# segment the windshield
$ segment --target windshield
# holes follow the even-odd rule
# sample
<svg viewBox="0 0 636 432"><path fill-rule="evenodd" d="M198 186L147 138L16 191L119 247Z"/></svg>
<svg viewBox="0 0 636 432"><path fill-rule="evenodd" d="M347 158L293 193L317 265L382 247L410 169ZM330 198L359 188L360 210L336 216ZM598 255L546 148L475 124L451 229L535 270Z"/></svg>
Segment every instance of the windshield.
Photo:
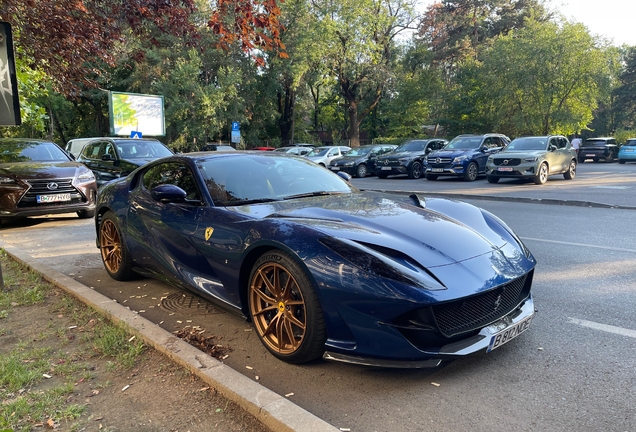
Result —
<svg viewBox="0 0 636 432"><path fill-rule="evenodd" d="M15 142L0 142L0 162L4 163L19 162L27 162L31 161L40 162L50 162L69 161L70 159L56 144L49 142L23 141Z"/></svg>
<svg viewBox="0 0 636 432"><path fill-rule="evenodd" d="M116 144L121 157L125 159L148 158L152 158L154 159L172 155L173 154L169 149L159 142L149 141L129 140L131 141L117 141Z"/></svg>
<svg viewBox="0 0 636 432"><path fill-rule="evenodd" d="M331 148L332 147L319 147L312 150L308 153L305 155L309 157L313 157L315 156L320 157L324 156L328 153Z"/></svg>
<svg viewBox="0 0 636 432"><path fill-rule="evenodd" d="M480 147L482 141L482 137L478 136L472 137L465 137L459 136L450 141L443 149L476 149Z"/></svg>
<svg viewBox="0 0 636 432"><path fill-rule="evenodd" d="M276 201L305 196L350 193L357 190L337 175L312 162L300 157L278 154L273 152L262 155L248 155L242 154L238 157L226 157L205 159L199 162L199 168L214 202L218 206L238 205L261 202Z"/></svg>
<svg viewBox="0 0 636 432"><path fill-rule="evenodd" d="M372 147L357 147L359 148L354 148L344 153L344 155L348 157L351 156L364 156L368 154L371 151Z"/></svg>
<svg viewBox="0 0 636 432"><path fill-rule="evenodd" d="M398 146L393 152L397 153L398 152L408 152L423 151L425 148L427 142L425 141L408 141Z"/></svg>
<svg viewBox="0 0 636 432"><path fill-rule="evenodd" d="M547 137L527 137L523 138L518 138L514 140L507 146L506 150L545 150L547 147Z"/></svg>

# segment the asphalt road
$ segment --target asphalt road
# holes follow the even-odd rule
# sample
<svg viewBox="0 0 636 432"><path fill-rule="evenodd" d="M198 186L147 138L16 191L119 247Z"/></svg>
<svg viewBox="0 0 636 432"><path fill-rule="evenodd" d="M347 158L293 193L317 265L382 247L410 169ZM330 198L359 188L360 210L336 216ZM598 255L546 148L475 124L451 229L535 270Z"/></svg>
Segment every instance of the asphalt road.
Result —
<svg viewBox="0 0 636 432"><path fill-rule="evenodd" d="M171 331L187 325L199 325L234 349L224 362L279 394L295 393L289 399L335 426L353 431L515 431L636 431L636 243L626 234L636 214L636 164L585 164L579 167L579 178L569 182L556 177L544 186L507 182L491 185L482 180L468 184L451 178L432 181L395 178L380 180L374 177L352 181L359 187L456 195L497 214L519 234L538 260L533 289L538 312L529 331L495 351L463 358L429 370L386 370L321 361L297 367L280 362L265 351L248 323L184 292L148 278L122 284L107 277L94 244L93 222L74 217L36 218L1 229L0 239L42 260L46 264L107 295ZM545 205L537 199L569 200L571 205ZM535 202L500 201L515 196ZM491 196L491 200L469 198Z"/></svg>

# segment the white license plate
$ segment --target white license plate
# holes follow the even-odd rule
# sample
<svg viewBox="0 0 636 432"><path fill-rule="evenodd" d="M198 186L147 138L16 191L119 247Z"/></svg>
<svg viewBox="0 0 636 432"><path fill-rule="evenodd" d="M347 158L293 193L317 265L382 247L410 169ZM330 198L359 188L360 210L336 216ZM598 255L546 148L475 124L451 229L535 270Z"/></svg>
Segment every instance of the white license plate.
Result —
<svg viewBox="0 0 636 432"><path fill-rule="evenodd" d="M498 171L512 172L513 170L513 168L511 167L498 167Z"/></svg>
<svg viewBox="0 0 636 432"><path fill-rule="evenodd" d="M589 157L595 157L595 154L587 154L584 156Z"/></svg>
<svg viewBox="0 0 636 432"><path fill-rule="evenodd" d="M506 343L515 338L528 329L532 321L533 315L532 315L514 325L503 330L492 336L491 340L488 347L487 352L489 352L501 346Z"/></svg>
<svg viewBox="0 0 636 432"><path fill-rule="evenodd" d="M39 203L62 202L67 201L71 201L71 194L69 193L64 193L66 194L43 195L37 195L36 200Z"/></svg>
<svg viewBox="0 0 636 432"><path fill-rule="evenodd" d="M432 172L443 172L443 168L432 168Z"/></svg>
<svg viewBox="0 0 636 432"><path fill-rule="evenodd" d="M392 168L388 166L385 166L381 167L381 170L391 170Z"/></svg>
<svg viewBox="0 0 636 432"><path fill-rule="evenodd" d="M635 150L631 149L624 149L625 152L632 152Z"/></svg>
<svg viewBox="0 0 636 432"><path fill-rule="evenodd" d="M339 167L334 166L329 168L333 171L339 171L340 169L340 167Z"/></svg>

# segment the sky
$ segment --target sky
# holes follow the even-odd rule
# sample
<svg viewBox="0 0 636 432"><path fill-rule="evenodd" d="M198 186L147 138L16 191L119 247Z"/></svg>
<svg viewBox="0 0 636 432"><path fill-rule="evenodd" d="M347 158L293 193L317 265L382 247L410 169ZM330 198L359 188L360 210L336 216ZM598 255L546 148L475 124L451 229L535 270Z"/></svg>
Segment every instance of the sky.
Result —
<svg viewBox="0 0 636 432"><path fill-rule="evenodd" d="M636 46L636 31L635 27L636 1L630 0L546 0L546 5L551 9L559 11L570 21L580 22L588 28L591 34L600 36L613 41L614 46L624 44ZM435 0L419 0L424 7L437 1Z"/></svg>

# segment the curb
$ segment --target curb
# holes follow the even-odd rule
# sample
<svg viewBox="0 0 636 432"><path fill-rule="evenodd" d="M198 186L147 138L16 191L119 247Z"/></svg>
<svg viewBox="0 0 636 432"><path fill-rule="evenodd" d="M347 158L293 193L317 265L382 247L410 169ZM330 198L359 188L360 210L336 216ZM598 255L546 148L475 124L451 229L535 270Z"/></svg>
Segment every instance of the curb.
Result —
<svg viewBox="0 0 636 432"><path fill-rule="evenodd" d="M0 248L4 249L10 256L30 269L39 273L47 281L75 297L115 323L125 328L177 364L185 368L211 386L216 388L218 392L244 409L272 431L330 432L338 429L290 401L238 372L216 359L204 353L145 318L124 307L118 303L63 274L43 264L24 252L0 240Z"/></svg>
<svg viewBox="0 0 636 432"><path fill-rule="evenodd" d="M482 200L529 203L537 204L558 205L583 207L621 209L626 210L636 210L636 206L618 205L608 204L590 201L566 200L535 198L515 197L488 195L477 195L453 193L406 191L402 191L378 189L360 189L363 190L386 193L401 194L420 194L425 197L432 197L467 200Z"/></svg>

